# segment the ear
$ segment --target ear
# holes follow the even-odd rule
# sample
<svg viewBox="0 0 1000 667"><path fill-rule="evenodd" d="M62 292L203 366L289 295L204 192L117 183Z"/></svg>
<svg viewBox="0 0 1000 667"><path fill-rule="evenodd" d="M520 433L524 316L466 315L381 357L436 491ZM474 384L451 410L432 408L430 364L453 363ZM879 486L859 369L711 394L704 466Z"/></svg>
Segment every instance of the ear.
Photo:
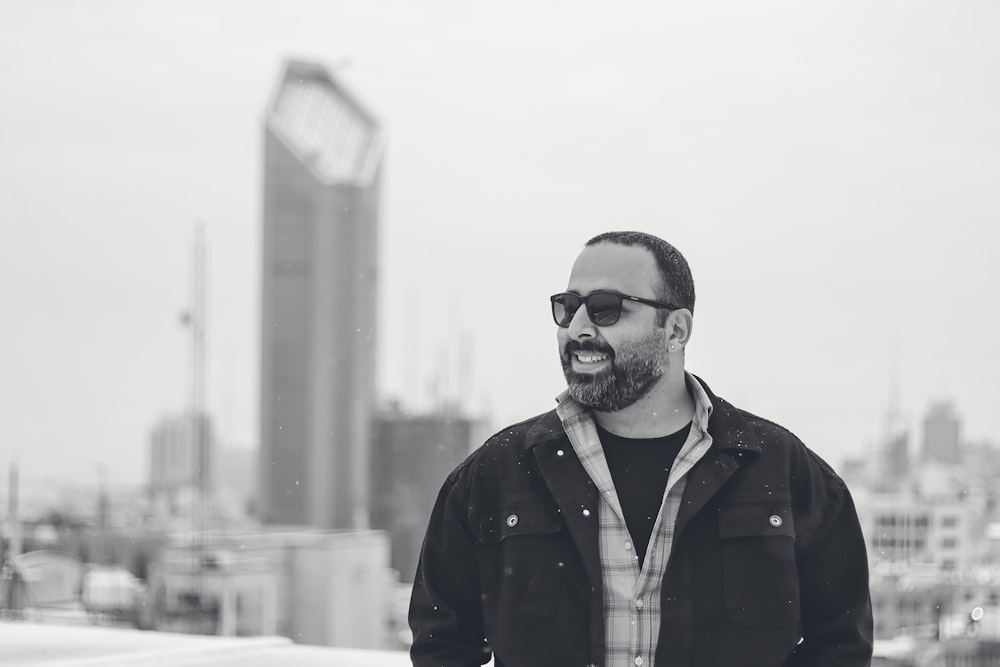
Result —
<svg viewBox="0 0 1000 667"><path fill-rule="evenodd" d="M682 352L689 340L693 329L693 315L690 310L686 308L682 308L671 312L666 322L668 350L672 353Z"/></svg>

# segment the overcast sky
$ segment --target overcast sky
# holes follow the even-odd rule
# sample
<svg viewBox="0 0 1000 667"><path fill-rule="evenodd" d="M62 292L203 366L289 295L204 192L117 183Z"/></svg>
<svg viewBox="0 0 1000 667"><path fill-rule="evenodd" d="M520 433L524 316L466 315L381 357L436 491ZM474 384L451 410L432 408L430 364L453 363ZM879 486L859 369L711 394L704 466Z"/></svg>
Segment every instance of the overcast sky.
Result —
<svg viewBox="0 0 1000 667"><path fill-rule="evenodd" d="M101 466L114 482L144 481L149 431L162 416L183 411L187 398L189 339L178 318L189 302L192 230L204 220L209 244L209 400L223 443L251 448L257 444L262 120L285 57L323 62L382 120L387 134L380 237L379 393L419 408L459 390L497 426L549 409L563 384L546 297L565 288L571 263L588 237L610 229L639 229L662 236L680 248L692 266L699 297L687 365L722 396L790 428L836 466L848 455L869 454L882 431L894 374L903 418L919 444L919 422L932 400L952 400L968 438L1000 440L1000 267L1000 6L993 1L636 3L433 0L422 2L5 1L0 31L0 465L17 456L25 479L96 481ZM465 381L456 369L464 345L474 363Z"/></svg>

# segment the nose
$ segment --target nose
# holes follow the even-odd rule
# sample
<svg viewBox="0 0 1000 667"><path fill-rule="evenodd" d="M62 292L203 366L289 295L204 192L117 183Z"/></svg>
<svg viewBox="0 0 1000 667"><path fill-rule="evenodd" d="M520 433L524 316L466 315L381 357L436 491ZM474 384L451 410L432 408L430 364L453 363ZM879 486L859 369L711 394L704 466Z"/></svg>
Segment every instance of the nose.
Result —
<svg viewBox="0 0 1000 667"><path fill-rule="evenodd" d="M567 329L568 335L574 340L579 341L583 339L595 337L597 333L596 327L590 319L585 306L581 306L574 314Z"/></svg>

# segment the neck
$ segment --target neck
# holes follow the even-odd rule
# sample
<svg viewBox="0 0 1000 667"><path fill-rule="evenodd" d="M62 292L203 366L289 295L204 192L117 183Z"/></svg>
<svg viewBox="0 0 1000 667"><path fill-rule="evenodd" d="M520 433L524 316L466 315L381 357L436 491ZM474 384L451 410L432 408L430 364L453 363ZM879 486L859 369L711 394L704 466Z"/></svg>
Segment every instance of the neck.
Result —
<svg viewBox="0 0 1000 667"><path fill-rule="evenodd" d="M694 400L687 389L683 370L679 372L668 372L641 398L634 403L618 411L608 412L593 411L594 418L603 429L624 437L639 438L659 437L673 433L681 429L692 419L695 407Z"/></svg>

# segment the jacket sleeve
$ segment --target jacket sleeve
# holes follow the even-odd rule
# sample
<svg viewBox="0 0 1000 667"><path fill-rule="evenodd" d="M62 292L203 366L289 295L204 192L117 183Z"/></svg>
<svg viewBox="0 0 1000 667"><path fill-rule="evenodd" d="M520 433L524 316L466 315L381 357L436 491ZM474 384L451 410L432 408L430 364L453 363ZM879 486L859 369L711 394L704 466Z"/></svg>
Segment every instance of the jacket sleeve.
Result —
<svg viewBox="0 0 1000 667"><path fill-rule="evenodd" d="M823 483L813 485L812 492L816 505L822 509L816 514L818 520L809 527L809 538L798 555L801 602L802 640L789 662L787 667L857 667L870 665L873 645L873 620L870 596L867 552L856 510L846 484L821 461Z"/></svg>
<svg viewBox="0 0 1000 667"><path fill-rule="evenodd" d="M419 559L409 610L409 623L414 636L410 654L414 667L463 667L487 663L491 656L484 638L477 551L474 531L470 523L467 502L453 479L449 478L440 492L431 516Z"/></svg>

